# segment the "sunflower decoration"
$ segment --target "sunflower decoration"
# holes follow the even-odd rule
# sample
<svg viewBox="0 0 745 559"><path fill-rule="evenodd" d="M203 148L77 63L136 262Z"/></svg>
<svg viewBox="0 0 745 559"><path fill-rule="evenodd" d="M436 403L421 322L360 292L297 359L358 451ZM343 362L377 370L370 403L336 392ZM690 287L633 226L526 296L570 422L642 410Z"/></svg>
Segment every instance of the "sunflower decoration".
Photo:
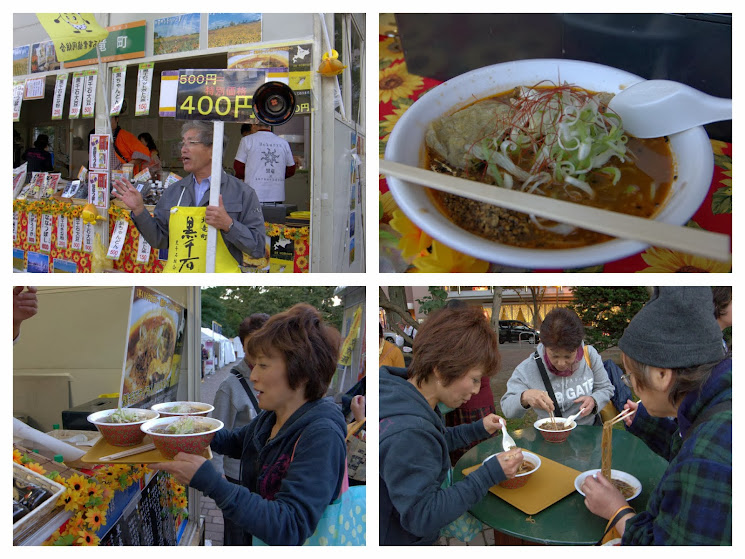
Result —
<svg viewBox="0 0 745 559"><path fill-rule="evenodd" d="M416 272L425 273L459 273L463 272L478 273L484 273L488 271L489 263L461 253L437 241L432 242L431 252L427 252L415 258L412 262Z"/></svg>
<svg viewBox="0 0 745 559"><path fill-rule="evenodd" d="M79 532L79 537L75 541L77 545L84 546L97 546L100 540L96 535L88 531L83 531Z"/></svg>
<svg viewBox="0 0 745 559"><path fill-rule="evenodd" d="M408 73L405 63L399 63L383 69L379 71L379 102L386 103L411 97L416 90L424 86L424 81L422 77Z"/></svg>
<svg viewBox="0 0 745 559"><path fill-rule="evenodd" d="M641 273L667 273L671 272L680 273L729 273L731 270L731 262L725 263L705 258L663 248L651 247L640 255L644 261L649 267L638 271Z"/></svg>

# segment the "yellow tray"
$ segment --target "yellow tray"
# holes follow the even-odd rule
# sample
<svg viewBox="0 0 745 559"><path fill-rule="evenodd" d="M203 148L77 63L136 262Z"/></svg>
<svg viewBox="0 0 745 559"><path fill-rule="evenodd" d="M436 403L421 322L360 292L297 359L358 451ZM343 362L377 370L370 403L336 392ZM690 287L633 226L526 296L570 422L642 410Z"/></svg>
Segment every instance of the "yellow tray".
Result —
<svg viewBox="0 0 745 559"><path fill-rule="evenodd" d="M489 491L503 500L527 514L536 514L575 491L574 480L581 472L539 455L541 460L541 467L530 478L524 486L516 489L507 489L496 485L491 487ZM481 464L462 470L465 476L479 468Z"/></svg>
<svg viewBox="0 0 745 559"><path fill-rule="evenodd" d="M80 459L83 463L102 464L145 464L171 461L172 459L164 457L157 449L146 450L142 452L113 460L102 461L101 458L107 456L130 449L134 450L139 447L120 447L109 444L102 438ZM207 447L201 455L210 460L213 456L210 447ZM137 446L144 446L152 442L150 437L146 436L142 444Z"/></svg>

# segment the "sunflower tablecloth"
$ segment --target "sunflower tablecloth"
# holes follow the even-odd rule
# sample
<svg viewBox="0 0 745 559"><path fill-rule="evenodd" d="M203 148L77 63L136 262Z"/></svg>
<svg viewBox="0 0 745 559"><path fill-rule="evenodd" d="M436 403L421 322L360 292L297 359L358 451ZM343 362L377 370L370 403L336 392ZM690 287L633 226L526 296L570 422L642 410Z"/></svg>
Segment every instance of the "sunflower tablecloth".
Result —
<svg viewBox="0 0 745 559"><path fill-rule="evenodd" d="M615 272L709 272L730 273L732 265L663 248L651 247L636 255L592 267L568 270L534 270L510 268L477 259L454 250L423 233L397 207L384 177L379 176L379 190L380 272L516 272L534 271ZM383 157L388 137L399 118L418 98L442 82L408 73L398 38L380 35L379 40L379 157ZM715 161L713 180L706 199L686 226L732 235L732 144L711 140Z"/></svg>

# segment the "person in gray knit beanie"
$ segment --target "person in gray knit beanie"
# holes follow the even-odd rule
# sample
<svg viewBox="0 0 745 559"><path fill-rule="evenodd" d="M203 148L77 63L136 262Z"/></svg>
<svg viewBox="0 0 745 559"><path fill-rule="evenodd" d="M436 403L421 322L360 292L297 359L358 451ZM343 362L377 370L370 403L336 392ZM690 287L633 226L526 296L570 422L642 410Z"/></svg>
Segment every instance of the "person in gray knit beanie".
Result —
<svg viewBox="0 0 745 559"><path fill-rule="evenodd" d="M631 321L618 344L626 373L621 378L631 388L640 401L627 401L624 408L634 412L623 420L628 431L646 443L648 447L668 461L666 470L651 492L645 511L638 514L615 487L601 475L587 477L582 486L587 508L593 513L610 521L608 526L615 529L623 545L732 545L732 361L725 354L721 341L721 331L716 321L710 287L666 287L656 287L650 300Z"/></svg>
<svg viewBox="0 0 745 559"><path fill-rule="evenodd" d="M666 368L683 368L708 363L717 362L723 358L722 334L714 316L714 307L710 287L692 287L665 286L654 288L654 292L649 302L635 315L618 343L618 347L624 354L641 363Z"/></svg>

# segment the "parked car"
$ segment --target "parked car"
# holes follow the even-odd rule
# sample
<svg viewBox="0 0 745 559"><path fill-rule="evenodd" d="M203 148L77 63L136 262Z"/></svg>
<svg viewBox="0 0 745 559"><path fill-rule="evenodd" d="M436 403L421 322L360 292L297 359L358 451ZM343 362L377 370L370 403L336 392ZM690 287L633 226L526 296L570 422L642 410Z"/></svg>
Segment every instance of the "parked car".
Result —
<svg viewBox="0 0 745 559"><path fill-rule="evenodd" d="M535 344L540 341L540 332L523 322L515 320L499 320L499 343L526 341Z"/></svg>
<svg viewBox="0 0 745 559"><path fill-rule="evenodd" d="M392 343L400 348L404 345L404 340L402 336L397 334L393 331L385 330L383 335L385 340Z"/></svg>

